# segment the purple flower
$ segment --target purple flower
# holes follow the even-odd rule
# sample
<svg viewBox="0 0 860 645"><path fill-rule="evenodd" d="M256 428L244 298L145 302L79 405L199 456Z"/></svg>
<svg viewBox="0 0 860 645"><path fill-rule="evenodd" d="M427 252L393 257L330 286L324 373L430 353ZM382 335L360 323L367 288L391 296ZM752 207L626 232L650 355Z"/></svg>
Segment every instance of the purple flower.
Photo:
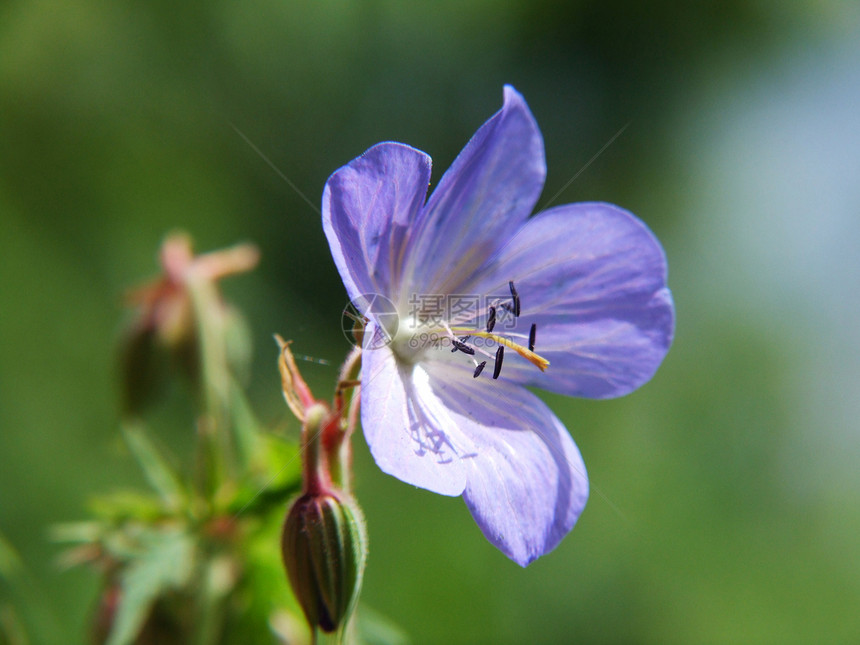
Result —
<svg viewBox="0 0 860 645"><path fill-rule="evenodd" d="M605 203L567 204L530 216L543 187L546 170L542 136L522 96L506 85L503 108L478 130L425 203L431 170L430 156L404 144L380 143L331 175L323 194L323 224L335 262L351 299L364 305L367 320L361 369L362 427L378 467L403 481L444 495L461 495L486 538L523 567L555 547L573 526L585 506L589 485L581 455L563 425L527 385L575 396L602 399L626 394L649 380L667 352L673 336L674 316L663 249L648 228L629 212Z"/></svg>

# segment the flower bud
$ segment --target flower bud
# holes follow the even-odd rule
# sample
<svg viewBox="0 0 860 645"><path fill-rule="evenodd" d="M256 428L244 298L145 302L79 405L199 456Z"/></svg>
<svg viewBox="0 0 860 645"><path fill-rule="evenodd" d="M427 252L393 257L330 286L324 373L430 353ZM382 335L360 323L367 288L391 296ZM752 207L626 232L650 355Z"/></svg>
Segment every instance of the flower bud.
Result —
<svg viewBox="0 0 860 645"><path fill-rule="evenodd" d="M249 336L240 315L223 303L217 282L225 276L250 270L256 264L259 254L255 248L246 244L201 255L194 255L189 236L175 232L166 238L160 252L161 275L145 284L130 291L126 300L135 310L122 346L122 368L125 412L138 415L151 403L158 399L160 387L171 380L174 372L181 371L195 387L201 384L203 362L227 363L235 371L243 372L250 359Z"/></svg>
<svg viewBox="0 0 860 645"><path fill-rule="evenodd" d="M344 493L333 491L317 494L305 493L292 504L285 522L282 537L282 554L290 583L312 629L319 627L327 633L342 629L348 620L360 590L366 558L366 533L362 512L353 499Z"/></svg>

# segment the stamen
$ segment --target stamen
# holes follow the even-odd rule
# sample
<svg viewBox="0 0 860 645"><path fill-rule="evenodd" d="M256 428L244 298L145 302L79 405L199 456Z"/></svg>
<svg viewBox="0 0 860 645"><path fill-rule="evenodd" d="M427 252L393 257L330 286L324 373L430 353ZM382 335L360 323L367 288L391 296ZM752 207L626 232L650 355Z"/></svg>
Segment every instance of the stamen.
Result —
<svg viewBox="0 0 860 645"><path fill-rule="evenodd" d="M509 286L513 302L513 313L515 317L520 317L520 298L513 281L509 281Z"/></svg>
<svg viewBox="0 0 860 645"><path fill-rule="evenodd" d="M504 354L504 346L500 345L496 351L494 371L493 375L493 379L498 379L500 374L503 362Z"/></svg>
<svg viewBox="0 0 860 645"><path fill-rule="evenodd" d="M496 319L496 309L494 306L490 306L489 309L487 324L486 331L488 332L492 332L495 325Z"/></svg>
<svg viewBox="0 0 860 645"><path fill-rule="evenodd" d="M491 339L500 345L503 345L513 350L522 357L532 363L542 371L545 371L550 364L549 360L541 356L533 351L509 338L493 333L478 331L473 331L472 335L481 338Z"/></svg>
<svg viewBox="0 0 860 645"><path fill-rule="evenodd" d="M475 350L471 347L467 345L463 342L456 339L451 339L454 347L452 350L452 352L459 350L469 355L475 355ZM469 338L468 337L463 338Z"/></svg>
<svg viewBox="0 0 860 645"><path fill-rule="evenodd" d="M534 351L536 336L536 322L531 325L529 336L529 342L528 347L529 351Z"/></svg>
<svg viewBox="0 0 860 645"><path fill-rule="evenodd" d="M483 361L477 365L474 371L473 377L476 378L480 375L484 368L485 368L487 361Z"/></svg>

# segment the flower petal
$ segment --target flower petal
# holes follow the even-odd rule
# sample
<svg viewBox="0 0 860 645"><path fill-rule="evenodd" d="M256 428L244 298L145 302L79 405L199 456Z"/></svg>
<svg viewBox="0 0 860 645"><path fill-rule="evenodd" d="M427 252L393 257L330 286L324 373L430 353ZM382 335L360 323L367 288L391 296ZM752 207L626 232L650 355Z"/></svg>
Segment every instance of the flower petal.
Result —
<svg viewBox="0 0 860 645"><path fill-rule="evenodd" d="M487 539L522 567L553 549L572 528L584 508L588 494L588 479L580 453L565 428L542 401L522 387L509 382L473 378L459 370L449 370L444 363L436 362L427 365L433 397L447 410L450 418L473 443L475 453L465 460L468 480L464 494L464 500Z"/></svg>
<svg viewBox="0 0 860 645"><path fill-rule="evenodd" d="M425 293L443 294L456 292L461 281L467 278L523 224L531 213L543 187L546 171L543 141L540 131L523 98L511 86L505 86L503 107L479 129L443 176L410 235L407 275L422 276L403 286L407 289L419 288ZM401 303L411 294L401 292Z"/></svg>
<svg viewBox="0 0 860 645"><path fill-rule="evenodd" d="M365 330L365 348L362 355L361 382L361 415L364 434L374 459L381 470L405 482L441 494L455 496L463 492L466 480L466 469L461 456L474 452L471 443L450 420L446 411L438 406L429 390L427 375L421 368L400 364L387 346L380 346L373 340L380 329L370 322Z"/></svg>
<svg viewBox="0 0 860 645"><path fill-rule="evenodd" d="M581 203L552 208L533 217L502 251L479 287L485 293L506 294L508 280L514 280L521 298L521 315L507 331L528 335L530 324L537 324L536 352L550 361L549 369L542 373L524 360L506 361L502 377L560 393L591 398L610 398L628 393L651 378L671 345L674 329L674 306L666 284L667 272L665 256L659 243L643 222L621 208L606 203Z"/></svg>
<svg viewBox="0 0 860 645"><path fill-rule="evenodd" d="M363 294L390 294L397 290L407 227L416 219L425 199L431 173L431 159L425 153L400 143L380 143L334 173L326 183L322 203L323 226L335 262L351 299L355 300Z"/></svg>

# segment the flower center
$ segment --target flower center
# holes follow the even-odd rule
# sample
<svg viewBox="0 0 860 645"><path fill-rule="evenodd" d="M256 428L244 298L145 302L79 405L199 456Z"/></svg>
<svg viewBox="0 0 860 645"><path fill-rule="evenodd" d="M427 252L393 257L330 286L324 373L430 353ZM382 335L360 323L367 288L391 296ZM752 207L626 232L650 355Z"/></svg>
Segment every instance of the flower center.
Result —
<svg viewBox="0 0 860 645"><path fill-rule="evenodd" d="M404 362L411 364L417 363L435 344L439 339L437 326L428 322L424 322L414 317L405 317L399 325L396 333L391 340L390 346L395 355ZM444 333L444 329L440 330Z"/></svg>
<svg viewBox="0 0 860 645"><path fill-rule="evenodd" d="M501 314L511 314L515 321L520 315L520 298L514 284L510 281L511 302L494 300L487 308L486 317L477 315L477 310L445 318L420 309L413 310L412 315L403 317L389 346L400 360L411 365L425 358L432 351L447 351L464 354L474 365L474 378L478 377L487 365L488 360L494 360L493 379L498 378L502 367L505 349L512 350L544 372L549 365L549 361L535 352L536 324L531 324L529 335L513 332L506 333L496 328L497 316L501 319Z"/></svg>

